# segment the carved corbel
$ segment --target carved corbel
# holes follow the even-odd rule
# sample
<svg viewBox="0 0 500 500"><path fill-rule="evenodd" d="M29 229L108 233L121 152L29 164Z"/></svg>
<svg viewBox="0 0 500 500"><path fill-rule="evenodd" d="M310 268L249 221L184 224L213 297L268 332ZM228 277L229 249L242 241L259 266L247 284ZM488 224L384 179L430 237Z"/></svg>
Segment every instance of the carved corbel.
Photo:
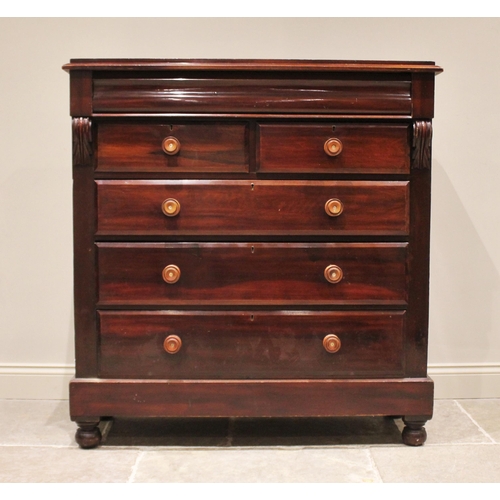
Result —
<svg viewBox="0 0 500 500"><path fill-rule="evenodd" d="M421 169L430 169L431 165L431 152L432 130L432 125L431 121L415 121L413 125L413 138L412 161L412 168Z"/></svg>
<svg viewBox="0 0 500 500"><path fill-rule="evenodd" d="M77 166L89 165L93 151L92 146L92 130L90 118L82 117L78 117L72 119L73 145L73 164Z"/></svg>

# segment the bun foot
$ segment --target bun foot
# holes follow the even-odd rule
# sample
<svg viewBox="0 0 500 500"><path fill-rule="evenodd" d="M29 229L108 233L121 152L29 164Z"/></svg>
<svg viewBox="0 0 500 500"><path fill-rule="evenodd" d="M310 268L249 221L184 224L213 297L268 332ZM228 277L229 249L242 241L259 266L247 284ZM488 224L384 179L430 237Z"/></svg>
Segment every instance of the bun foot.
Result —
<svg viewBox="0 0 500 500"><path fill-rule="evenodd" d="M427 438L427 434L424 426L427 420L411 420L408 418L403 418L403 422L406 424L402 432L402 437L403 443L409 446L420 446L424 444Z"/></svg>
<svg viewBox="0 0 500 500"><path fill-rule="evenodd" d="M100 430L98 426L99 422L95 423L78 423L79 428L77 430L75 435L75 439L78 445L83 449L89 449L94 448L100 445L102 437Z"/></svg>

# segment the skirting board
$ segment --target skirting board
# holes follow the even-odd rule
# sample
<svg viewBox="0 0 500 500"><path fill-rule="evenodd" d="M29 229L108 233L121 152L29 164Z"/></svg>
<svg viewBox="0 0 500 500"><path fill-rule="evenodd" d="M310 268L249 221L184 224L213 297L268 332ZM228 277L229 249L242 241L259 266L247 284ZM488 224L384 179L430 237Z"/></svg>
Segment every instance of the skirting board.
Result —
<svg viewBox="0 0 500 500"><path fill-rule="evenodd" d="M74 376L74 365L42 365L0 364L0 399L69 399L69 382Z"/></svg>
<svg viewBox="0 0 500 500"><path fill-rule="evenodd" d="M69 383L74 375L74 365L42 365L0 364L0 399L68 399L69 393ZM429 365L429 376L435 381L435 399L444 399L500 398L500 364L465 364Z"/></svg>
<svg viewBox="0 0 500 500"><path fill-rule="evenodd" d="M429 365L428 370L429 376L435 381L435 399L469 399L500 398L500 364L496 363L471 364L463 364Z"/></svg>

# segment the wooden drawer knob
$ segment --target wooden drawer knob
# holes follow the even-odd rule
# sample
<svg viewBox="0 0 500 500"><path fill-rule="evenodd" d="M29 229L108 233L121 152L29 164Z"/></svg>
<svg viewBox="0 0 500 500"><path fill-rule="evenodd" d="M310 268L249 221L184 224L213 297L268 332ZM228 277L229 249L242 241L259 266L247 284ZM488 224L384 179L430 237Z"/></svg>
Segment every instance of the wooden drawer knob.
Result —
<svg viewBox="0 0 500 500"><path fill-rule="evenodd" d="M328 156L338 156L341 152L343 148L343 145L341 141L337 138L329 138L324 144L324 150Z"/></svg>
<svg viewBox="0 0 500 500"><path fill-rule="evenodd" d="M341 268L339 266L335 265L328 265L324 271L324 275L327 281L334 284L339 282L342 280L343 276L343 272Z"/></svg>
<svg viewBox="0 0 500 500"><path fill-rule="evenodd" d="M178 352L181 348L182 346L182 342L180 338L176 335L169 335L165 340L163 344L163 346L166 352L170 354L174 354Z"/></svg>
<svg viewBox="0 0 500 500"><path fill-rule="evenodd" d="M164 139L162 143L162 148L164 152L168 155L173 155L177 154L180 150L181 145L179 140L173 136L169 136Z"/></svg>
<svg viewBox="0 0 500 500"><path fill-rule="evenodd" d="M343 207L344 209L342 202L338 199L333 198L329 200L328 200L325 205L325 212L331 217L335 217L340 216L343 211Z"/></svg>
<svg viewBox="0 0 500 500"><path fill-rule="evenodd" d="M169 217L173 217L177 215L180 211L181 206L180 205L179 201L173 198L168 198L163 201L162 206L162 210L163 214Z"/></svg>
<svg viewBox="0 0 500 500"><path fill-rule="evenodd" d="M323 341L323 345L326 351L330 353L334 353L340 350L341 346L341 342L338 336L337 336L333 334L329 334L324 337Z"/></svg>
<svg viewBox="0 0 500 500"><path fill-rule="evenodd" d="M169 284L173 284L177 282L180 278L181 272L178 266L174 265L169 265L164 268L162 272L162 276L164 281Z"/></svg>

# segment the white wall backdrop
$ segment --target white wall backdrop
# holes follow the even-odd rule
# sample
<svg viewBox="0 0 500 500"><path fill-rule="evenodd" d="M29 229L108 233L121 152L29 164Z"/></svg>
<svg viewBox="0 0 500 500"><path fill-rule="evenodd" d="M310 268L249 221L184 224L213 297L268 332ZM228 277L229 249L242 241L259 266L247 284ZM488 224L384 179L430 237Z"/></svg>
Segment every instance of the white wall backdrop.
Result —
<svg viewBox="0 0 500 500"><path fill-rule="evenodd" d="M430 374L435 379L437 397L500 397L500 118L500 19L392 18L196 18L98 18L47 18L18 19L0 18L0 144L0 398L67 398L67 383L73 372L71 167L71 137L69 111L69 78L60 68L71 58L136 58L259 58L433 60L445 70L436 80L436 117L434 121L430 350Z"/></svg>

